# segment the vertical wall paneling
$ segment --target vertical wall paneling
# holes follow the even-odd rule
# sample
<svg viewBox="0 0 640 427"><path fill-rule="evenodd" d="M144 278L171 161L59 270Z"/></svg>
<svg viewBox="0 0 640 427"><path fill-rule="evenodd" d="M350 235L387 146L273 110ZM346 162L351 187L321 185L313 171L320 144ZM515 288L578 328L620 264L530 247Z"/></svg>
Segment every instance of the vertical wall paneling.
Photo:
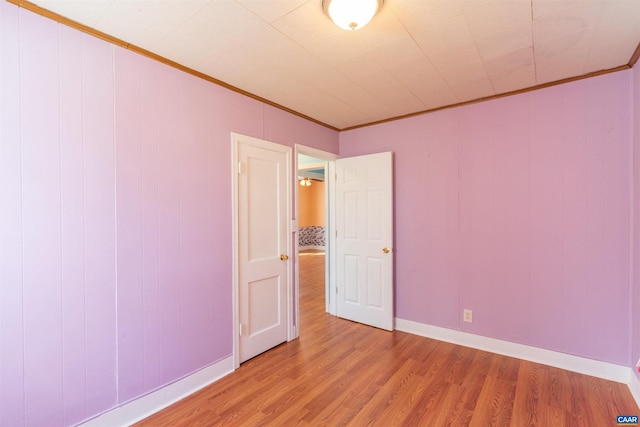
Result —
<svg viewBox="0 0 640 427"><path fill-rule="evenodd" d="M158 232L159 282L160 337L160 363L161 381L166 382L184 375L182 359L181 333L182 327L181 317L182 291L180 276L180 180L179 113L179 72L160 65L157 70L158 88Z"/></svg>
<svg viewBox="0 0 640 427"><path fill-rule="evenodd" d="M562 313L565 308L563 299L562 250L563 246L562 213L563 204L562 183L562 103L561 90L546 91L531 92L529 126L531 142L530 147L530 206L531 287L535 294L530 303L530 332L532 341L545 348L559 350L563 349L562 322Z"/></svg>
<svg viewBox="0 0 640 427"><path fill-rule="evenodd" d="M0 425L75 425L230 356L232 351L230 149L230 131L261 136L267 126L284 144L293 145L304 134L306 144L337 152L337 133L288 114L264 115L267 105L135 54L5 2L0 2L0 408Z"/></svg>
<svg viewBox="0 0 640 427"><path fill-rule="evenodd" d="M207 218L206 227L207 259L206 263L208 288L206 313L207 317L208 331L210 338L207 342L206 352L209 358L214 358L217 352L215 342L224 340L224 335L217 333L217 326L224 325L224 321L217 323L218 317L215 313L221 311L216 305L217 296L225 293L217 290L224 288L215 277L221 277L217 273L219 263L214 260L219 259L225 259L225 252L215 245L214 232L215 228L213 218L218 217L225 212L216 212L214 204L214 194L221 194L215 190L216 185L215 160L213 137L215 130L211 122L214 111L211 90L207 87L206 94L206 113L207 121L205 131L204 153L206 164L206 195L203 201L205 205Z"/></svg>
<svg viewBox="0 0 640 427"><path fill-rule="evenodd" d="M632 70L632 105L631 109L633 112L632 118L633 126L633 151L634 155L633 164L633 199L634 203L633 210L634 214L633 223L634 236L633 237L633 277L632 290L633 298L631 330L632 353L632 357L631 361L632 365L638 363L640 356L640 66L636 65ZM640 377L640 372L635 372L636 377Z"/></svg>
<svg viewBox="0 0 640 427"><path fill-rule="evenodd" d="M62 265L62 317L63 339L63 378L64 420L66 425L78 423L86 417L85 403L86 399L85 324L85 266L84 179L82 104L83 89L82 84L82 33L60 25L59 30L60 44L59 48L60 62L60 125L61 197Z"/></svg>
<svg viewBox="0 0 640 427"><path fill-rule="evenodd" d="M234 132L262 138L264 125L264 112L265 106L259 102L250 98L239 96L235 96L227 89L220 86L210 85L208 90L215 99L215 102L211 103L212 114L211 118L214 132L212 135L217 142L216 147L219 151L221 157L226 152L231 153L230 147L226 148L221 142L230 139L229 133Z"/></svg>
<svg viewBox="0 0 640 427"><path fill-rule="evenodd" d="M56 23L21 10L20 17L20 64L21 72L20 87L21 109L29 112L29 125L22 126L23 244L23 276L25 412L26 425L63 424L62 407L62 374L61 251L60 162L58 28Z"/></svg>
<svg viewBox="0 0 640 427"><path fill-rule="evenodd" d="M161 354L160 341L159 304L158 223L158 121L156 64L149 60L142 58L140 66L141 100L141 114L142 176L142 238L143 298L144 352L144 384L145 390L153 389L161 385L160 376L160 362Z"/></svg>
<svg viewBox="0 0 640 427"><path fill-rule="evenodd" d="M440 275L447 287L443 290L435 279L430 283L431 295L440 295L442 299L429 297L430 303L429 307L437 314L433 316L439 326L459 322L462 307L459 306L459 300L452 295L450 291L459 292L461 284L459 264L461 247L460 238L460 171L458 159L461 145L461 140L457 124L452 120L444 118L433 118L447 124L439 129L438 142L439 149L442 153L442 160L444 167L439 178L440 182L439 186L445 209L438 218L444 222L433 221L430 226L437 229L441 227L444 231L440 238L444 249L442 254L431 267L440 268ZM455 306L459 309L454 311L446 310L446 306ZM439 252L437 247L430 250L435 253ZM434 267L438 262L442 262L442 266Z"/></svg>
<svg viewBox="0 0 640 427"><path fill-rule="evenodd" d="M83 75L83 117L84 169L85 266L86 359L87 414L97 414L114 406L117 402L116 325L116 304L115 189L114 128L113 47L84 33L82 37Z"/></svg>
<svg viewBox="0 0 640 427"><path fill-rule="evenodd" d="M380 151L394 140L396 189L396 315L400 318L453 329L461 329L496 338L625 365L629 358L630 288L630 167L631 119L629 104L630 72L619 72L505 98L341 133L339 151L352 156ZM438 153L452 150L450 173L443 174ZM455 226L459 230L457 254L450 238L443 245L441 231L453 226L448 236L455 237ZM473 324L461 323L462 308L473 308ZM437 265L444 250L451 253L451 263ZM450 207L445 216L441 210L444 198Z"/></svg>
<svg viewBox="0 0 640 427"><path fill-rule="evenodd" d="M21 115L19 85L20 78L19 47L19 18L18 8L8 7L6 2L0 2L0 9L0 255L0 408L0 425L20 426L24 424L24 353L23 296L22 291L23 279L22 260L23 256L22 243L22 198L21 193L22 183Z"/></svg>
<svg viewBox="0 0 640 427"><path fill-rule="evenodd" d="M207 183L207 123L208 101L206 83L191 76L185 76L180 79L180 136L181 146L180 169L180 247L183 255L181 260L182 306L182 346L185 370L191 372L204 366L207 362L211 327L208 314L209 300L202 295L207 295L210 287L208 269L208 253L209 221L206 200L211 196Z"/></svg>
<svg viewBox="0 0 640 427"><path fill-rule="evenodd" d="M505 109L505 102L499 102L492 105L492 113L486 122L491 129L492 167L490 177L490 185L492 189L492 227L493 249L491 279L493 284L496 288L496 292L492 297L493 310L485 314L487 331L494 331L498 336L506 338L508 334L508 322L503 322L502 317L511 311L512 305L511 292L515 286L508 282L507 276L508 236L510 216L511 212L507 208L509 201L507 190L509 158L510 152L507 147L522 144L522 142L512 138L511 128L506 122L510 118Z"/></svg>
<svg viewBox="0 0 640 427"><path fill-rule="evenodd" d="M231 158L231 150L230 133L223 131L228 124L224 123L225 111L225 98L220 97L216 86L208 89L209 139L208 155L210 164L215 166L210 168L209 180L210 208L210 218L218 218L211 221L210 236L210 273L211 281L210 320L212 341L216 343L227 343L224 347L217 346L215 355L232 354L232 332L232 305L224 303L231 300L232 287L224 284L219 278L232 276L232 251L226 249L232 247L231 230L227 225L232 221L231 206L231 197L224 198L217 196L228 192L229 178L231 174L231 162L222 162L218 159Z"/></svg>
<svg viewBox="0 0 640 427"><path fill-rule="evenodd" d="M562 210L562 231L563 235L562 248L562 301L570 301L577 306L584 307L587 303L587 225L588 202L586 129L583 125L586 118L587 100L586 93L587 83L583 80L563 86L562 91L563 100L562 107L562 142L560 146L562 163L562 180L560 184L563 197ZM585 335L579 333L586 323L590 314L585 311L576 312L568 310L562 310L563 333L567 351L573 354L584 354L587 348Z"/></svg>
<svg viewBox="0 0 640 427"><path fill-rule="evenodd" d="M395 167L407 171L407 175L395 175L394 180L394 198L410 198L415 195L415 208L423 212L431 212L423 217L424 222L419 227L415 227L411 233L401 230L394 230L396 241L400 240L418 242L430 239L439 241L438 232L442 230L431 227L440 216L441 210L446 204L438 205L438 198L439 190L443 185L439 177L440 166L444 164L444 157L438 149L438 136L433 131L427 139L425 135L413 156L401 159L394 158ZM433 267L438 261L437 256L443 252L432 253L427 250L422 254L412 251L405 251L396 245L393 249L395 256L395 281L420 281L426 284L430 282L431 276L438 276L438 269ZM416 294L409 298L405 295L398 293L394 296L396 307L405 307L413 311L419 311L420 303L428 305L430 309L424 312L431 312L431 305L432 299L427 297L429 293L426 286L415 290ZM425 194L430 194L434 197L425 197L421 194L417 194L409 181L402 181L410 176L419 177ZM401 223L409 218L409 212L403 211L395 211L394 216L396 222ZM415 120L437 120L437 114L419 117ZM416 266L423 262L428 266L423 273ZM344 144L344 151L355 149L351 144ZM421 176L421 171L425 171L426 176ZM435 209L430 209L432 205L436 205Z"/></svg>
<svg viewBox="0 0 640 427"><path fill-rule="evenodd" d="M631 74L626 72L623 79L617 79L613 76L603 76L607 89L603 94L603 104L607 106L617 105L624 106L624 109L612 108L605 108L603 112L605 126L601 129L604 144L607 147L605 161L606 172L604 178L607 191L605 201L607 220L605 224L606 279L610 286L602 302L602 315L622 326L605 335L602 345L605 348L617 349L622 354L628 348L630 316L629 294L630 260L630 191L631 174L630 165L631 152L630 148L630 95L629 91ZM628 353L617 358L615 362L622 364L629 364ZM627 242L626 248L619 242Z"/></svg>
<svg viewBox="0 0 640 427"><path fill-rule="evenodd" d="M479 105L475 108L462 110L459 122L460 142L459 158L460 170L460 227L461 249L461 286L462 292L460 301L462 305L458 310L461 314L463 308L473 309L478 317L482 315L475 307L480 306L488 307L484 315L490 319L490 311L495 310L496 298L484 291L495 283L493 276L496 265L495 261L494 230L495 225L493 176L494 172L493 127L485 115L477 113ZM484 329L489 326L491 320L486 321L486 326L477 319L473 324L461 323L461 329L485 333Z"/></svg>
<svg viewBox="0 0 640 427"><path fill-rule="evenodd" d="M529 338L528 329L530 318L528 307L531 296L530 245L529 148L529 104L519 102L514 98L505 98L500 103L497 112L498 121L494 123L496 127L496 151L504 153L500 180L496 179L496 184L502 188L503 206L505 213L504 223L505 243L503 264L497 267L503 271L501 287L504 315L511 321L503 322L504 334L503 339L523 343Z"/></svg>
<svg viewBox="0 0 640 427"><path fill-rule="evenodd" d="M231 163L223 160L231 158L230 123L236 120L234 111L232 115L234 119L230 120L229 102L236 99L220 95L220 87L210 86L207 90L207 115L206 142L203 147L203 155L208 161L207 172L206 191L202 196L209 212L206 232L208 236L208 270L210 283L209 288L209 332L212 342L217 343L209 348L215 360L232 353L232 305L227 303L231 298L232 287L219 278L232 276L232 251L228 250L231 246L231 229L226 225L232 221L231 198L222 196L230 190ZM246 106L237 111L249 114L253 126L264 122L262 110L267 107L256 108L255 100L240 99ZM232 104L239 105L235 100Z"/></svg>
<svg viewBox="0 0 640 427"><path fill-rule="evenodd" d="M585 126L586 132L586 159L588 196L587 227L587 261L586 272L587 276L586 309L590 312L599 314L588 317L586 326L590 333L587 337L587 346L589 353L599 357L607 353L602 347L604 336L607 332L605 323L600 316L602 305L606 291L600 284L606 282L605 259L605 225L607 218L605 197L608 190L604 179L606 167L605 161L607 148L604 142L602 131L604 124L604 116L603 111L606 107L603 103L603 95L606 90L604 79L595 79L587 89L587 114Z"/></svg>
<svg viewBox="0 0 640 427"><path fill-rule="evenodd" d="M127 401L144 391L144 312L143 291L142 218L142 156L141 133L141 99L140 56L120 48L114 48L115 72L115 142L116 164L116 215L117 237L117 288L118 344L118 380L119 402Z"/></svg>

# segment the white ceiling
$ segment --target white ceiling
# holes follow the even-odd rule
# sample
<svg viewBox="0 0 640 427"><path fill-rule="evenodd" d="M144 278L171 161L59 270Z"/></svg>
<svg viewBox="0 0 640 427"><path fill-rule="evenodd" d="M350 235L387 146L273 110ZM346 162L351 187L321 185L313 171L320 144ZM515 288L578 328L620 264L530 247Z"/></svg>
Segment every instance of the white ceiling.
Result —
<svg viewBox="0 0 640 427"><path fill-rule="evenodd" d="M640 0L386 0L379 14L363 29L351 32L337 28L322 11L321 0L32 0L39 6L174 61L335 128L341 129L500 94L627 64L640 41Z"/></svg>

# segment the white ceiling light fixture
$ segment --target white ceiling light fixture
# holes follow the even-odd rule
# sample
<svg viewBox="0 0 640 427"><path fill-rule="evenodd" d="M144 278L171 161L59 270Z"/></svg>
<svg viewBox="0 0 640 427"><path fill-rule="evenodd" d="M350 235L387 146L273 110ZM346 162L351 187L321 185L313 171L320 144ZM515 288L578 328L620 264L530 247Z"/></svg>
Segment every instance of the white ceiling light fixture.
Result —
<svg viewBox="0 0 640 427"><path fill-rule="evenodd" d="M384 0L323 0L323 8L326 13L338 27L347 30L356 30L360 29L369 23L382 6Z"/></svg>

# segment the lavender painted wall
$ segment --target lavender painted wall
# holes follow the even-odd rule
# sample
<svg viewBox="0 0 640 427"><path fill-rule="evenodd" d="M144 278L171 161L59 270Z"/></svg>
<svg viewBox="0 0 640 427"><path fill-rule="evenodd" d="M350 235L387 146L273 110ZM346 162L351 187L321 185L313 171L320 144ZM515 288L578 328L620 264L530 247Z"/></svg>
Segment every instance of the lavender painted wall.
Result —
<svg viewBox="0 0 640 427"><path fill-rule="evenodd" d="M631 117L629 112L631 71L625 71L504 98L340 133L340 156L357 155L389 150L395 153L395 277L396 315L400 318L624 365L630 363L630 297ZM473 309L473 324L462 323L462 309Z"/></svg>
<svg viewBox="0 0 640 427"><path fill-rule="evenodd" d="M298 143L337 153L338 133L267 105L232 92L0 1L0 426L41 425L73 425L176 380L232 354L231 323L231 131L290 145Z"/></svg>
<svg viewBox="0 0 640 427"><path fill-rule="evenodd" d="M299 143L337 153L339 135L327 129L111 45L0 1L0 426L75 424L173 381L231 354L231 287L230 132L238 132L289 145ZM389 150L396 152L396 291L397 317L627 365L640 358L640 264L640 186L635 185L635 233L631 242L631 141L635 144L636 165L640 164L640 70L636 69L511 97L348 132L340 135L340 153L346 156ZM630 310L630 244L635 248L634 301ZM474 309L474 324L461 323L462 308Z"/></svg>
<svg viewBox="0 0 640 427"><path fill-rule="evenodd" d="M631 362L637 377L640 378L640 373L635 367L640 358L640 66L638 62L632 70L632 104L631 109L632 113L633 131L634 170L633 183L634 206L633 237L633 292L631 349L632 351Z"/></svg>

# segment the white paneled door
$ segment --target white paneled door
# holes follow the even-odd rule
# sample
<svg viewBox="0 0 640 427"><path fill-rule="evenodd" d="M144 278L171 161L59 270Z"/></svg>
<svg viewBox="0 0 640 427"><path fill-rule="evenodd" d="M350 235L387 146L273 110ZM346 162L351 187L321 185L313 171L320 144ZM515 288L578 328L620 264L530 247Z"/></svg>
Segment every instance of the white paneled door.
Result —
<svg viewBox="0 0 640 427"><path fill-rule="evenodd" d="M393 330L393 208L392 153L387 152L336 160L336 202L337 298L337 316L344 318L388 330Z"/></svg>
<svg viewBox="0 0 640 427"><path fill-rule="evenodd" d="M236 135L237 162L238 267L239 363L245 361L287 340L288 332L289 251L291 240L290 225L291 185L291 148L281 145Z"/></svg>

